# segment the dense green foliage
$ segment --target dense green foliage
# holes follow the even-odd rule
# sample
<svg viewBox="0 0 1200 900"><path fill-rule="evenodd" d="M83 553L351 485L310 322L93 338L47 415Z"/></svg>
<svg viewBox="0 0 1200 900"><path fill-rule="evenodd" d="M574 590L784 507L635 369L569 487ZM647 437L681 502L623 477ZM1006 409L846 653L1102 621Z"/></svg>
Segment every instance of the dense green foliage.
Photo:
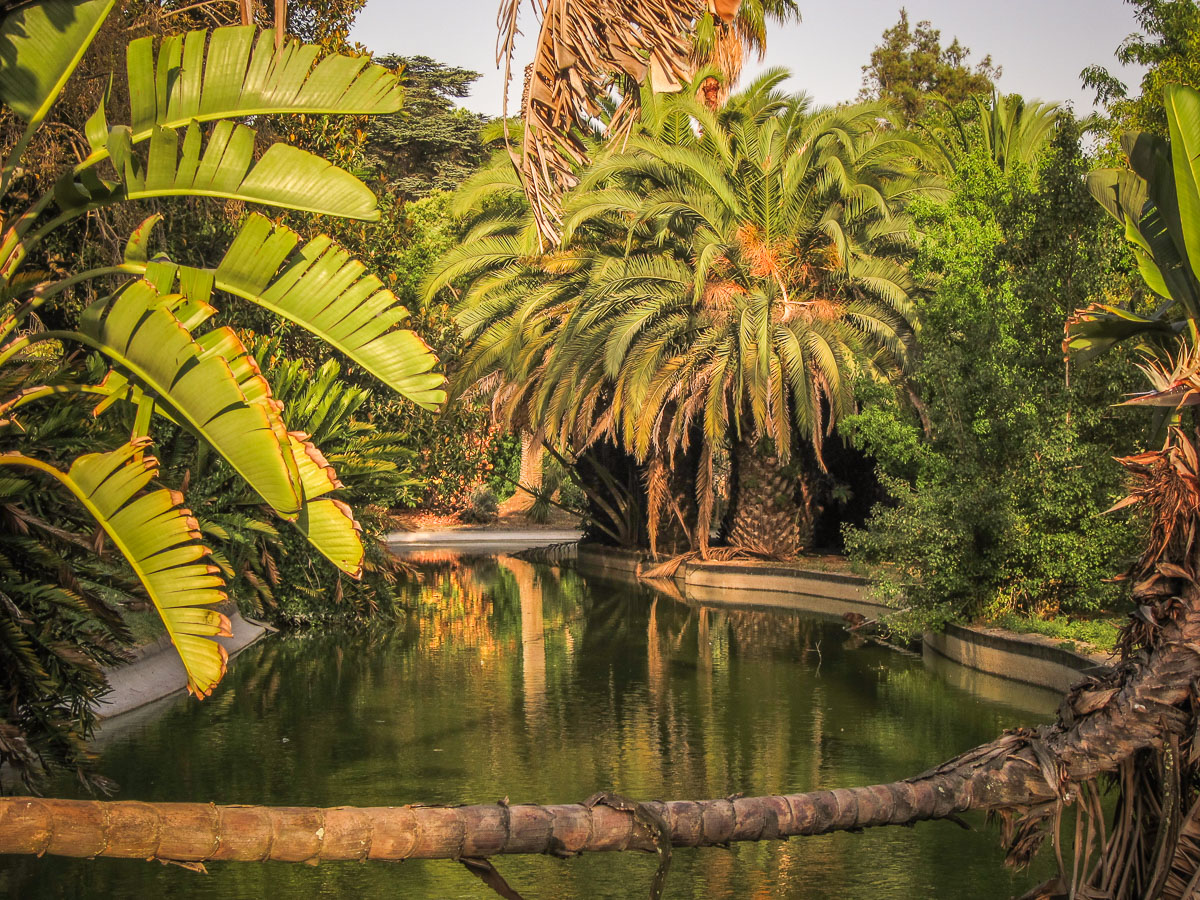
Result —
<svg viewBox="0 0 1200 900"><path fill-rule="evenodd" d="M918 219L927 233L918 264L942 281L922 303L921 361L913 378L921 414L883 390L844 424L844 433L875 456L892 501L877 508L866 528L848 536L854 555L884 564L882 583L891 597L911 610L897 625L919 627L962 616L1009 611L1051 615L1060 610L1079 614L1111 606L1121 589L1108 581L1121 571L1136 546L1137 529L1124 518L1100 515L1122 495L1123 476L1111 456L1132 450L1142 441L1142 421L1108 407L1128 386L1128 360L1115 358L1068 371L1062 357L1063 322L1075 309L1123 291L1120 237L1083 185L1088 163L1079 152L1077 127L1065 116L1051 147L1033 172L1017 165L1006 174L981 152L963 162L952 184L953 198L947 205L926 205Z"/></svg>
<svg viewBox="0 0 1200 900"><path fill-rule="evenodd" d="M376 62L402 71L406 92L404 109L401 113L373 118L368 127L367 163L375 168L390 192L403 199L413 199L437 190L452 190L475 170L487 156L479 136L485 117L454 106L452 100L466 97L478 73L440 63L425 56L408 57L381 57Z"/></svg>
<svg viewBox="0 0 1200 900"><path fill-rule="evenodd" d="M432 409L444 399L435 358L416 333L397 327L408 315L382 283L323 235L309 241L258 213L241 218L245 204L363 220L378 218L376 197L357 177L311 153L273 140L236 119L295 114L329 116L397 111L402 100L394 74L361 58L319 61L319 53L246 27L116 43L126 59L123 104L104 91L81 123L77 104L65 103L56 128L82 128L76 159L35 140L114 8L112 0L44 0L8 11L0 39L0 84L5 126L12 134L0 179L6 228L0 252L0 431L6 514L0 525L6 576L0 584L0 665L7 671L0 714L0 756L28 783L56 764L84 768L93 702L106 685L102 670L130 634L113 606L152 608L181 656L191 693L207 696L225 672L226 652L212 637L229 633L229 619L217 608L240 578L254 575L223 524L292 542L290 560L308 566L317 554L353 580L370 568L351 507L331 493L347 488L310 438L317 432L338 430L339 453L366 504L388 463L386 435L365 435L348 417L367 394L335 390L336 363L326 365L309 391L274 391L238 331L213 320L218 306L257 310L307 333L312 344L339 352L401 396ZM213 253L193 245L174 259L158 248L160 214L137 209L124 241L85 243L88 253L60 252L84 236L92 214L148 202L164 210L178 197L218 198L230 213L198 235L233 237ZM181 448L187 469L173 471L150 452L156 435ZM224 501L205 528L184 502L193 474L199 489L191 502ZM196 78L167 78L180 55L192 61ZM282 398L293 393L298 417L285 420ZM274 375L300 382L303 373L277 365ZM224 535L227 554L203 542ZM277 576L276 561L264 552L260 563ZM269 87L256 73L277 72Z"/></svg>
<svg viewBox="0 0 1200 900"><path fill-rule="evenodd" d="M954 106L974 96L990 94L1002 70L993 64L989 54L972 67L969 61L970 51L955 38L948 46L942 47L940 31L928 21L918 22L915 28L911 25L907 10L902 7L899 22L883 32L882 43L873 50L868 64L863 66L864 82L859 98L886 100L897 105L907 122L918 119L931 103L932 94Z"/></svg>
<svg viewBox="0 0 1200 900"><path fill-rule="evenodd" d="M1194 0L1125 0L1136 9L1135 16L1142 32L1130 35L1118 48L1116 58L1124 65L1144 66L1146 70L1141 80L1139 93L1132 97L1128 86L1102 66L1090 66L1082 72L1083 84L1096 90L1098 102L1107 107L1109 117L1104 127L1110 137L1110 152L1116 161L1124 161L1117 148L1121 133L1128 130L1143 131L1165 137L1167 133L1167 117L1163 102L1164 88L1169 84L1184 84L1200 87L1200 8Z"/></svg>

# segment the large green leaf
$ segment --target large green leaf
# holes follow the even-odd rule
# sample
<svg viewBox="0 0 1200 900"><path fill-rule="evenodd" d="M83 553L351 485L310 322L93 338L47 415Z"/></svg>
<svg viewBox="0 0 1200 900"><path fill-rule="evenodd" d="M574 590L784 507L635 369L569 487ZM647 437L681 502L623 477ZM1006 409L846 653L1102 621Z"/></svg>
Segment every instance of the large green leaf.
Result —
<svg viewBox="0 0 1200 900"><path fill-rule="evenodd" d="M1184 321L1180 319L1172 320L1166 317L1167 309L1161 309L1148 318L1118 307L1100 304L1094 304L1086 308L1079 310L1067 320L1063 350L1070 358L1078 362L1088 362L1120 343L1133 340L1139 347L1174 340L1183 329Z"/></svg>
<svg viewBox="0 0 1200 900"><path fill-rule="evenodd" d="M330 464L304 433L294 432L290 435L292 451L299 471L304 504L295 525L322 554L340 569L355 579L362 578L364 551L361 539L361 528L349 506L341 501L325 497L330 492L342 486Z"/></svg>
<svg viewBox="0 0 1200 900"><path fill-rule="evenodd" d="M207 696L226 672L227 651L211 637L230 634L229 620L222 614L205 606L226 599L218 569L206 561L209 551L201 542L198 524L189 510L182 507L182 496L165 488L144 492L157 471L157 461L144 452L150 441L142 438L109 452L82 455L64 472L41 461L14 453L0 454L0 465L24 466L47 473L67 487L89 511L130 564L159 613L187 671L189 691L199 697Z"/></svg>
<svg viewBox="0 0 1200 900"><path fill-rule="evenodd" d="M1089 174L1087 184L1092 194L1110 214L1122 224L1143 278L1156 293L1181 303L1190 316L1200 315L1200 285L1187 263L1167 143L1151 135L1131 134L1124 141L1131 159L1142 172L1113 169L1100 169Z"/></svg>
<svg viewBox="0 0 1200 900"><path fill-rule="evenodd" d="M0 99L27 122L26 132L5 167L5 183L22 150L55 102L114 5L114 0L89 0L85 3L66 0L45 0L10 11L0 24Z"/></svg>
<svg viewBox="0 0 1200 900"><path fill-rule="evenodd" d="M141 387L165 405L174 418L187 424L214 447L281 517L296 519L301 503L296 484L294 465L281 441L281 424L269 403L250 402L230 364L222 354L198 343L171 308L180 298L162 297L150 282L138 281L111 297L101 299L86 309L81 319L80 335L94 348L106 355ZM188 311L189 317L209 313L201 307L199 313Z"/></svg>
<svg viewBox="0 0 1200 900"><path fill-rule="evenodd" d="M281 143L272 144L260 158L255 160L255 130L223 120L214 125L206 143L201 126L194 122L187 126L181 145L176 130L154 126L145 160L135 148L128 128L114 128L109 132L108 146L119 182L103 181L92 167L68 174L56 187L56 201L66 210L96 207L122 200L139 200L173 196L210 196L355 219L376 220L379 216L375 195L358 178L312 153Z"/></svg>
<svg viewBox="0 0 1200 900"><path fill-rule="evenodd" d="M262 413L283 453L289 477L300 499L301 507L293 522L320 553L353 578L361 578L364 552L360 537L361 529L349 507L340 501L319 498L343 486L331 465L304 433L287 431L282 418L283 405L276 400L254 357L231 328L218 328L207 332L195 339L199 359L217 358L227 365L247 403ZM183 294L165 296L160 304L177 317L186 328L193 329L211 316L213 309L207 302L211 294L212 273L201 269L181 269L169 263L155 262L148 265L147 280L162 294L168 295L178 276ZM119 398L137 402L143 390L117 371L109 373L98 388L109 395L97 408L98 412ZM156 411L174 420L170 412L160 407Z"/></svg>
<svg viewBox="0 0 1200 900"><path fill-rule="evenodd" d="M1186 252L1194 276L1200 280L1200 91L1183 85L1169 85L1165 90L1165 104L1170 131L1172 160L1179 215Z"/></svg>
<svg viewBox="0 0 1200 900"><path fill-rule="evenodd" d="M147 136L154 125L179 128L194 120L202 122L225 118L276 113L351 114L394 113L401 108L403 93L396 76L363 56L331 55L320 59L320 48L289 41L277 50L272 34L250 27L231 27L164 37L155 60L153 37L132 41L127 54L128 87L131 100L131 127L136 140Z"/></svg>
<svg viewBox="0 0 1200 900"><path fill-rule="evenodd" d="M435 409L445 400L444 377L432 371L438 362L437 357L416 333L396 327L408 319L408 312L378 278L365 272L365 267L327 237L319 236L298 249L299 236L285 226L273 226L267 218L256 214L249 216L231 247L215 271L178 267L179 279L196 278L203 271L216 287L261 306L302 327L341 351L398 393L426 409ZM139 243L126 267L145 270ZM184 285L180 291L193 295Z"/></svg>

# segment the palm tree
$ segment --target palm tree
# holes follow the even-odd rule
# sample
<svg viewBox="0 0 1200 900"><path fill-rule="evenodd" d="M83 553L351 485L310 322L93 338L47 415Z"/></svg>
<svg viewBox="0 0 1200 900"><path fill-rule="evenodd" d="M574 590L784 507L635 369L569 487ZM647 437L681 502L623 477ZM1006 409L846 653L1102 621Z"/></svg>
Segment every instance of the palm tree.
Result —
<svg viewBox="0 0 1200 900"><path fill-rule="evenodd" d="M692 59L697 72L712 68L720 73L720 78L709 76L701 79L699 88L707 105L714 109L726 100L731 89L739 80L747 52L753 52L761 62L766 52L768 23L785 24L791 21L800 21L800 10L795 0L745 0L736 6L736 11L730 18L729 11L716 4L701 17L697 24Z"/></svg>
<svg viewBox="0 0 1200 900"><path fill-rule="evenodd" d="M672 98L643 117L646 131L592 165L565 209L565 247L617 230L631 249L627 256L592 263L587 287L572 311L540 378L533 415L546 429L582 444L611 432L650 467L651 522L662 477L699 444L697 544L704 548L713 501L713 459L731 453L734 490L726 530L729 541L773 555L794 556L810 537L815 510L814 476L822 467L821 440L853 404L853 381L857 376L895 377L912 361L915 334L914 283L906 264L915 231L903 207L911 198L936 186L916 165L926 151L910 134L885 126L887 110L876 103L835 110L811 110L803 99L780 97L773 89L784 73L772 71L716 113L686 97Z"/></svg>
<svg viewBox="0 0 1200 900"><path fill-rule="evenodd" d="M523 124L519 156L513 156L537 226L541 248L557 244L561 236L559 200L575 185L579 169L588 162L585 134L602 113L614 84L619 88L620 103L608 120L612 136L622 138L628 134L647 92L675 92L687 87L704 90L711 106L719 105L723 93L738 80L745 51L765 52L767 23L800 19L796 0L659 0L651 4L636 4L618 0L590 0L586 3L565 1L544 6L532 61L526 69L521 108ZM521 0L502 0L498 17L499 33L497 60L505 63L505 83L510 81ZM697 71L706 73L699 85L691 84Z"/></svg>

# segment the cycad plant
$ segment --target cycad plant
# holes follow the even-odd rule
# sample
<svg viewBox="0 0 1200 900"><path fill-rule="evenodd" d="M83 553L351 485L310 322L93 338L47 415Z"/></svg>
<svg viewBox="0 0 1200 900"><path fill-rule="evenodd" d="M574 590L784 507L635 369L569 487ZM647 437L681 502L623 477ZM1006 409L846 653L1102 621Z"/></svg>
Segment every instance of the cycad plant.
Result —
<svg viewBox="0 0 1200 900"><path fill-rule="evenodd" d="M91 212L127 202L192 195L365 220L378 218L375 197L356 177L313 155L279 142L261 148L254 128L234 120L270 114L364 114L397 111L403 98L395 75L361 58L334 56L242 26L131 43L126 56L130 120L111 125L105 100L85 124L87 154L53 178L53 188L32 197L22 157L114 6L114 0L43 0L11 10L0 25L0 99L28 125L3 160L0 187L8 213L0 243L0 374L17 383L0 402L0 466L62 489L92 516L108 542L125 558L158 611L187 669L189 691L206 696L225 672L225 653L213 637L228 631L228 620L211 606L225 598L225 583L181 494L160 482L157 461L150 453L156 417L189 431L224 459L278 517L301 531L319 552L352 578L362 574L363 548L350 508L329 495L340 486L335 473L305 435L290 431L266 377L232 328L212 326L218 294L257 305L319 337L406 398L431 409L444 398L434 356L415 333L400 328L408 313L382 283L325 236L308 241L257 212L248 216L225 256L212 268L179 265L149 248L161 214L152 215L130 236L122 258L105 267L56 276L29 265L54 235ZM115 408L131 409L127 428L113 445L67 460L30 450L23 423L43 406L71 398L90 399L95 416ZM28 361L46 353L68 359L76 347L98 354L107 364L103 378L39 384ZM53 308L59 327L44 331L30 326L36 313ZM37 610L4 604L13 622L37 621Z"/></svg>
<svg viewBox="0 0 1200 900"><path fill-rule="evenodd" d="M994 92L989 99L974 94L957 109L942 100L945 107L942 123L918 123L937 149L943 161L950 170L956 170L964 158L978 148L1004 172L1009 172L1019 165L1030 167L1053 138L1057 119L1061 110L1057 104L1035 101L1027 102L1019 95Z"/></svg>

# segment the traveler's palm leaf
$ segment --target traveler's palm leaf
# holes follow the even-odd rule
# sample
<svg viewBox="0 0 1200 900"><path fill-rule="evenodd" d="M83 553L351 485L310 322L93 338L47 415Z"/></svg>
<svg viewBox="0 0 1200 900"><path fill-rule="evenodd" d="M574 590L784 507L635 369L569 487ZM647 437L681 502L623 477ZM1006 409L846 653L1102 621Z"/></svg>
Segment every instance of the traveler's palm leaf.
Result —
<svg viewBox="0 0 1200 900"><path fill-rule="evenodd" d="M285 144L274 144L255 160L255 130L226 120L216 123L206 141L201 126L193 122L185 128L181 142L177 130L154 125L145 158L134 145L130 131L124 127L113 128L108 134L107 145L118 181L103 180L92 166L62 179L56 189L56 200L65 211L94 208L121 201L153 199L172 196L203 196L263 204L306 212L369 220L378 219L377 199L358 178L313 154Z"/></svg>
<svg viewBox="0 0 1200 900"><path fill-rule="evenodd" d="M157 472L157 461L143 452L150 441L140 438L110 452L82 455L64 472L44 462L16 453L0 454L0 465L26 467L43 472L62 482L97 521L134 570L161 617L187 671L189 691L199 697L207 696L225 673L227 653L212 637L230 634L228 618L207 605L226 599L218 569L207 561L208 549L200 543L199 524L182 504L182 495L164 488L144 492Z"/></svg>
<svg viewBox="0 0 1200 900"><path fill-rule="evenodd" d="M245 25L164 37L156 58L152 37L131 42L126 58L131 111L130 127L136 140L149 136L154 125L176 129L194 121L204 122L233 117L281 113L336 114L377 114L398 112L404 96L396 75L362 57L334 55L322 58L319 47L287 41L277 50L273 35Z"/></svg>
<svg viewBox="0 0 1200 900"><path fill-rule="evenodd" d="M396 327L408 319L409 312L376 276L367 273L364 266L324 235L297 248L301 238L286 226L273 226L267 218L252 214L215 271L178 267L180 279L207 278L209 285L243 298L292 321L340 351L403 396L426 409L434 409L445 400L444 377L432 371L439 360L417 333ZM148 265L136 257L127 258L127 266L134 271L146 271Z"/></svg>
<svg viewBox="0 0 1200 900"><path fill-rule="evenodd" d="M213 446L281 516L293 520L299 513L300 503L290 462L281 443L278 413L268 403L251 403L226 359L199 344L169 306L170 298L162 298L150 283L140 280L112 297L95 302L82 316L80 334L85 342L119 366L138 386L164 403L176 419L187 424Z"/></svg>

